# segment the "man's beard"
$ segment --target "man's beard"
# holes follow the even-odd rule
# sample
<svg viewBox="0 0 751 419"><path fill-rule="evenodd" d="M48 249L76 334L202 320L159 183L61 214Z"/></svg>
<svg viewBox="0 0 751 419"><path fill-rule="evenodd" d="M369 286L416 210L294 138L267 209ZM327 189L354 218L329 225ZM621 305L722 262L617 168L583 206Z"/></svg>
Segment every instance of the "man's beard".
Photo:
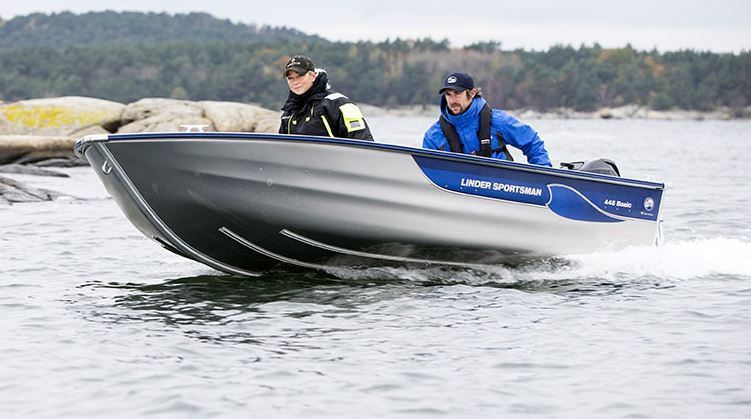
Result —
<svg viewBox="0 0 751 419"><path fill-rule="evenodd" d="M452 106L449 106L449 109L453 115L457 115L463 112L465 110L463 109L462 109L461 105L456 105Z"/></svg>

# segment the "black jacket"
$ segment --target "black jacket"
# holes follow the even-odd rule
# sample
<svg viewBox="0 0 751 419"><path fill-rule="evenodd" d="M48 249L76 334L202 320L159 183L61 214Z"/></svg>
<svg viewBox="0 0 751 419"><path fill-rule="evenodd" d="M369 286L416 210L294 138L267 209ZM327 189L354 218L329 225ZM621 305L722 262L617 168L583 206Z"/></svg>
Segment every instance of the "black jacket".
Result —
<svg viewBox="0 0 751 419"><path fill-rule="evenodd" d="M328 80L326 72L320 71L312 88L303 95L297 95L291 92L283 108L279 134L299 134L368 140L373 141L371 132L360 110L354 102L342 94L330 91L328 87Z"/></svg>

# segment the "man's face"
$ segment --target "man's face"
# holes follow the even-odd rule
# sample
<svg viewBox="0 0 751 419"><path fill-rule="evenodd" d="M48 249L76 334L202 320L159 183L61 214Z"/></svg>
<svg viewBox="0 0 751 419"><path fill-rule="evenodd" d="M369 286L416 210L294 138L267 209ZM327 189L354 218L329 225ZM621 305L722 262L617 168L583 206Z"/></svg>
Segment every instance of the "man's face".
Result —
<svg viewBox="0 0 751 419"><path fill-rule="evenodd" d="M297 95L301 95L308 91L312 87L317 75L314 71L310 71L301 76L294 71L289 71L285 77L288 84L290 90Z"/></svg>
<svg viewBox="0 0 751 419"><path fill-rule="evenodd" d="M444 93L448 108L450 113L454 115L460 114L466 110L470 105L474 96L473 92L469 91L457 92L448 88Z"/></svg>

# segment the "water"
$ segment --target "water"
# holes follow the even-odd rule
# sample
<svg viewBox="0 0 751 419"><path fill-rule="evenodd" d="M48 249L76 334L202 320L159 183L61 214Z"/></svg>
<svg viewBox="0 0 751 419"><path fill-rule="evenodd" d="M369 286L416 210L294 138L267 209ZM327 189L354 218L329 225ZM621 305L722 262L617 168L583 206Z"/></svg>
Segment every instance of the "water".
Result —
<svg viewBox="0 0 751 419"><path fill-rule="evenodd" d="M499 266L484 271L436 268L420 270L393 269L341 270L330 272L270 272L259 278L231 277L160 249L131 226L88 168L67 169L70 179L11 176L77 197L46 203L0 206L0 414L4 417L453 417L621 417L744 418L751 415L751 222L747 205L751 195L750 122L563 121L531 121L545 139L554 162L606 156L617 161L624 176L667 181L669 187L664 202L666 246L550 259L512 268ZM371 118L374 134L398 143L417 145L430 118L383 117Z"/></svg>

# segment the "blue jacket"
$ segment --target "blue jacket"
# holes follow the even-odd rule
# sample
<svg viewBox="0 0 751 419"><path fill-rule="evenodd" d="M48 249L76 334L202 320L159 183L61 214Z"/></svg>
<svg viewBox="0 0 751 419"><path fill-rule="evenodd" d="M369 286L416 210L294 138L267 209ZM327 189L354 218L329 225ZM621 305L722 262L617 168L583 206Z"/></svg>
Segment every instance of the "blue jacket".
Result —
<svg viewBox="0 0 751 419"><path fill-rule="evenodd" d="M497 133L501 132L506 144L520 149L527 158L528 163L547 166L551 165L544 143L533 129L502 110L492 109L491 132L492 147L495 151L499 146ZM485 99L477 96L466 111L458 115L452 115L448 110L443 96L440 107L442 116L454 126L461 140L465 153L470 154L479 151L480 146L477 134L479 127L480 112L486 103ZM447 139L443 133L439 122L435 122L426 132L423 141L423 148L450 151L451 149ZM505 159L504 153L496 150L490 157L494 158Z"/></svg>

